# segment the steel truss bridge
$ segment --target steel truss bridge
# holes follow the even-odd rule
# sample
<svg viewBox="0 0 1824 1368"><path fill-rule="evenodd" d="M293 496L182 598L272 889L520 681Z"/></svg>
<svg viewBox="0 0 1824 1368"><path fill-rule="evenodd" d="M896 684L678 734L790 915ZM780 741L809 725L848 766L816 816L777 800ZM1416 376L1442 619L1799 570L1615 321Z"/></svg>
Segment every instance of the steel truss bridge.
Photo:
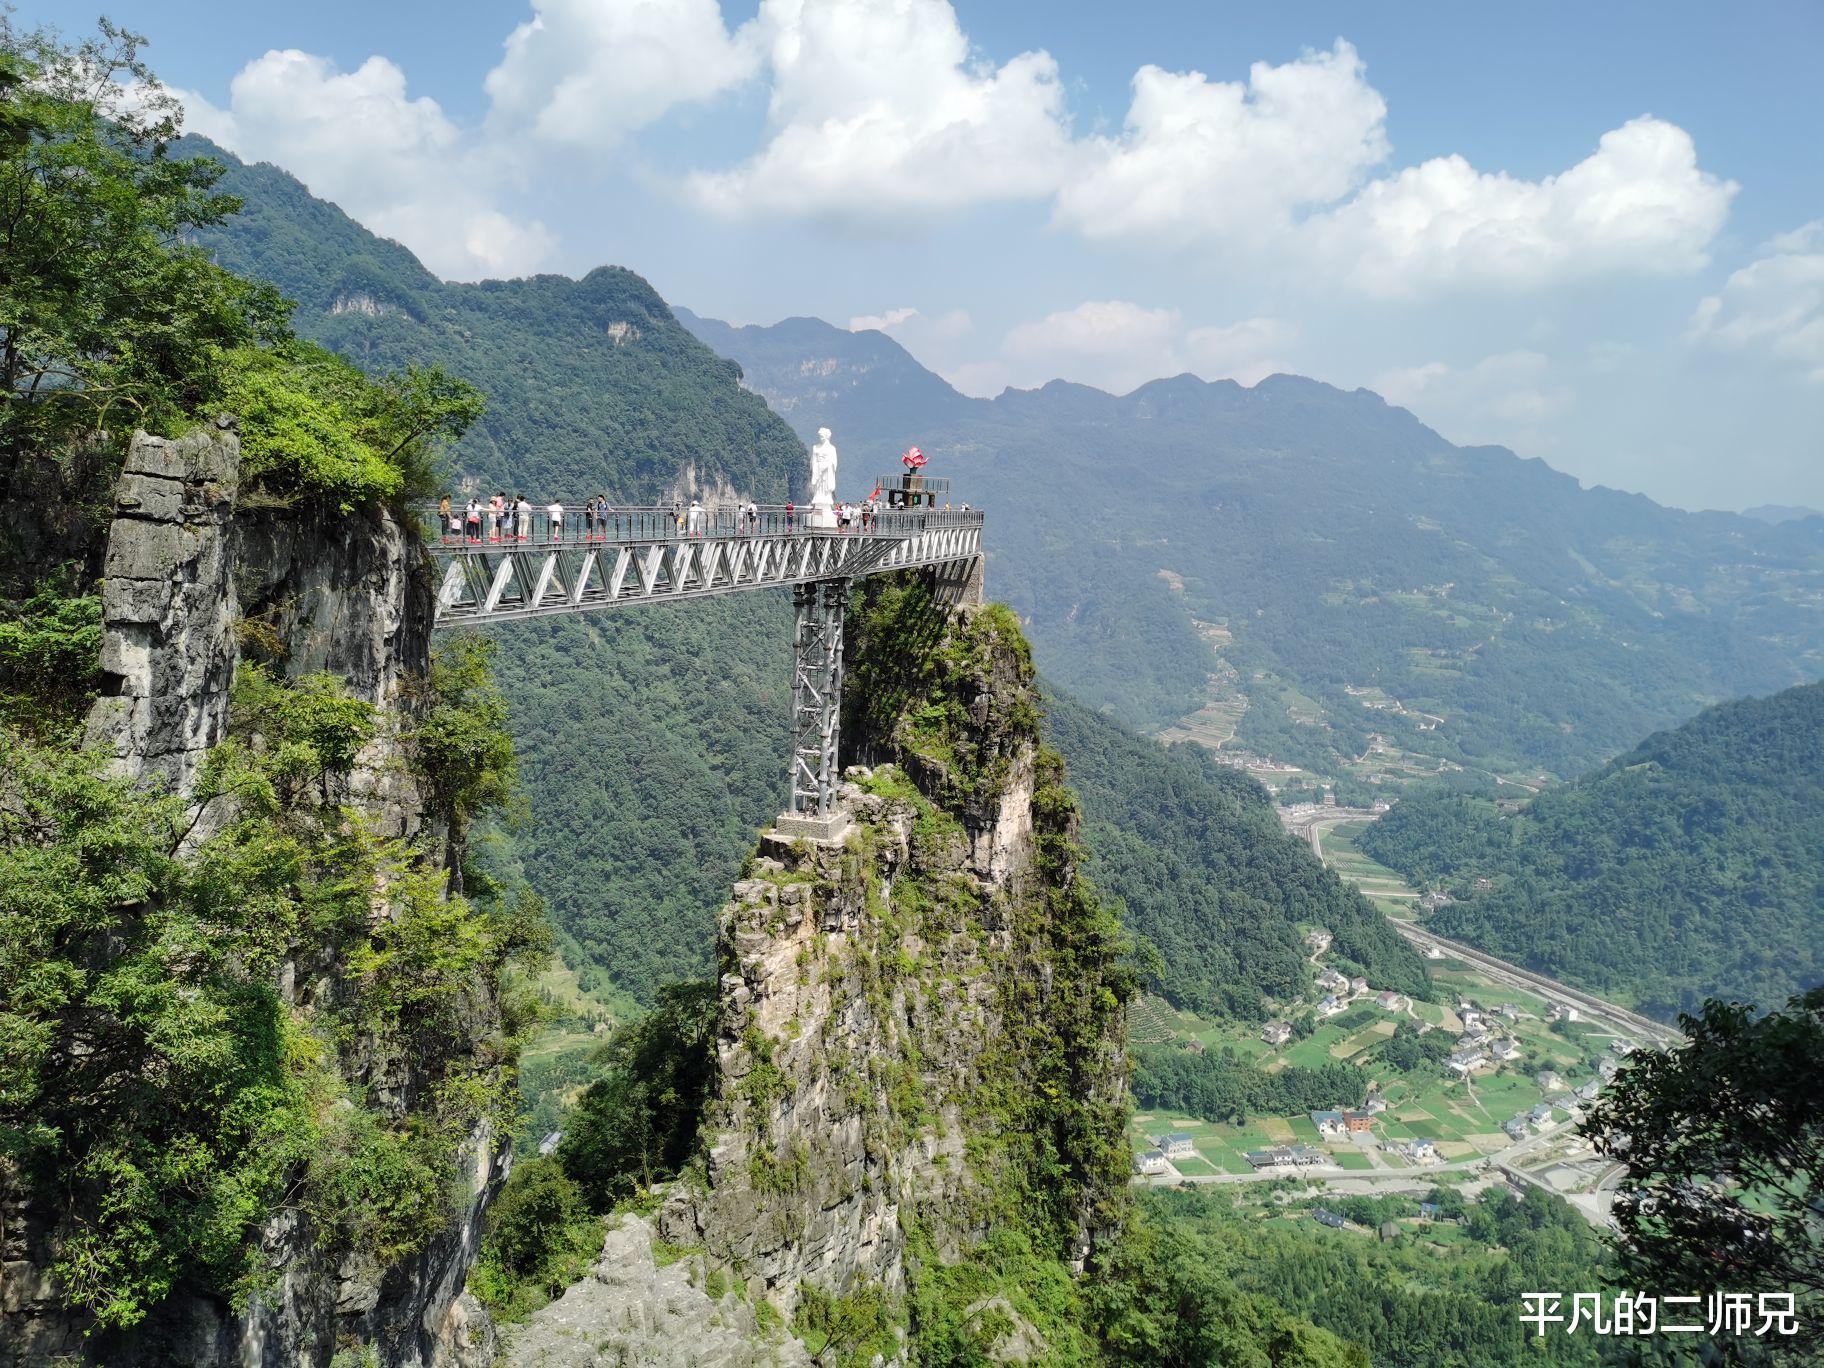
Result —
<svg viewBox="0 0 1824 1368"><path fill-rule="evenodd" d="M790 834L832 838L841 704L844 614L853 578L909 568L936 571L940 600L955 602L979 593L983 513L930 508L884 509L845 528L813 525L811 510L769 506L748 514L729 509L692 513L662 508L616 509L597 516L580 507L565 507L559 519L541 507L519 527L485 511L480 525L449 525L433 510L426 520L438 529L428 548L439 570L434 625L442 629L708 597L791 586L795 605L791 804L779 827Z"/></svg>

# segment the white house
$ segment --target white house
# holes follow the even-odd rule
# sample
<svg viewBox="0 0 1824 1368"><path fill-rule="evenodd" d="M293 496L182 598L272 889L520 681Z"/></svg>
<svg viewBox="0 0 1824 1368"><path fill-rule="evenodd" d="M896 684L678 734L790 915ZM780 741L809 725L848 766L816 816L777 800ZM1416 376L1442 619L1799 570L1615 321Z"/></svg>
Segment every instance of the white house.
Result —
<svg viewBox="0 0 1824 1368"><path fill-rule="evenodd" d="M1324 1017L1333 1016L1340 1013L1344 1010L1344 1004L1332 995L1328 995L1318 1004L1317 1011L1319 1016Z"/></svg>
<svg viewBox="0 0 1824 1368"><path fill-rule="evenodd" d="M1285 1043L1291 1037L1291 1027L1288 1022L1276 1020L1266 1023L1261 1030L1260 1038L1270 1045L1277 1045Z"/></svg>
<svg viewBox="0 0 1824 1368"><path fill-rule="evenodd" d="M1498 1061L1505 1061L1518 1057L1522 1051L1518 1041L1510 1037L1501 1037L1494 1040L1490 1047L1493 1058Z"/></svg>
<svg viewBox="0 0 1824 1368"><path fill-rule="evenodd" d="M1451 1070L1465 1076L1485 1063L1487 1058L1480 1046L1471 1046L1457 1050L1447 1057L1446 1064Z"/></svg>
<svg viewBox="0 0 1824 1368"><path fill-rule="evenodd" d="M1164 1174L1168 1169L1168 1162L1163 1154L1155 1148L1141 1152L1138 1156L1136 1162L1139 1173L1146 1176Z"/></svg>
<svg viewBox="0 0 1824 1368"><path fill-rule="evenodd" d="M1338 1138L1348 1135L1348 1126L1340 1111L1328 1110L1310 1112L1310 1118L1322 1138Z"/></svg>
<svg viewBox="0 0 1824 1368"><path fill-rule="evenodd" d="M1548 1012L1547 1018L1548 1022L1556 1022L1561 1020L1569 1022L1577 1022L1580 1017L1579 1009L1569 1004L1554 1002Z"/></svg>
<svg viewBox="0 0 1824 1368"><path fill-rule="evenodd" d="M1376 1004L1384 1010L1393 1011L1399 1011L1404 1005L1404 1000L1400 994L1391 990L1384 990L1376 996Z"/></svg>
<svg viewBox="0 0 1824 1368"><path fill-rule="evenodd" d="M1189 1158L1196 1156L1192 1135L1181 1133L1173 1133L1161 1138L1160 1146L1167 1159Z"/></svg>
<svg viewBox="0 0 1824 1368"><path fill-rule="evenodd" d="M1542 1092L1550 1093L1562 1090L1565 1086L1564 1080L1555 1070L1547 1069L1538 1073L1535 1078L1536 1083Z"/></svg>
<svg viewBox="0 0 1824 1368"><path fill-rule="evenodd" d="M1349 981L1349 985L1352 992L1357 993L1365 993L1368 989L1369 985L1365 977L1356 976Z"/></svg>
<svg viewBox="0 0 1824 1368"><path fill-rule="evenodd" d="M1330 947L1333 939L1332 933L1321 928L1310 931L1305 938L1306 943L1314 953L1322 953Z"/></svg>

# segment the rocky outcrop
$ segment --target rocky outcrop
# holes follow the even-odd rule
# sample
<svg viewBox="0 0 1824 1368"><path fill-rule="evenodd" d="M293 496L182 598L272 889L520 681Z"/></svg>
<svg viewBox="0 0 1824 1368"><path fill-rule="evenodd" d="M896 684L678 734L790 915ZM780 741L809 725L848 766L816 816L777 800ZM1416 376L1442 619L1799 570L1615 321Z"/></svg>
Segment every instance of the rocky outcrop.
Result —
<svg viewBox="0 0 1824 1368"><path fill-rule="evenodd" d="M899 715L948 718L918 731L862 728L852 747L881 763L851 768L838 796L849 822L842 838L825 842L768 833L719 920L720 1002L717 1097L703 1132L701 1162L672 1187L652 1219L660 1238L789 1323L803 1298L870 1297L902 1317L922 1265L966 1258L994 1226L1014 1222L1061 1262L1079 1266L1125 1179L1123 1015L1111 920L1076 876L1075 811L1056 761L1040 749L1031 664L1004 610L963 610L908 669ZM651 1293L655 1262L645 1238L611 1238L589 1281L504 1336L505 1361L520 1367L666 1361L703 1333L708 1307ZM1003 1357L1042 1357L1042 1339L1029 1323L985 1306L962 1311L1007 1327ZM584 1331L596 1324L638 1323L651 1359L628 1357L626 1340L594 1347ZM1041 1183L1060 1190L1062 1218L1036 1219L1011 1195ZM879 691L905 684L875 675L867 683Z"/></svg>
<svg viewBox="0 0 1824 1368"><path fill-rule="evenodd" d="M107 752L117 773L172 792L193 795L206 754L228 731L230 692L238 662L251 657L290 677L328 671L379 712L380 725L350 774L348 799L380 834L410 836L424 822L420 799L399 739L428 666L432 592L426 560L412 533L389 511L282 507L240 494L239 443L232 420L224 419L174 440L136 434L116 490L102 589L105 687L88 720L86 743ZM269 1221L258 1240L271 1281L243 1307L202 1291L178 1290L129 1332L96 1337L50 1281L47 1218L14 1194L0 1210L0 1366L57 1362L262 1368L327 1363L339 1347L371 1346L385 1366L467 1368L492 1361L495 1335L484 1310L462 1290L480 1241L482 1217L510 1162L502 1139L483 1123L470 1134L460 1156L465 1177L458 1218L411 1259L387 1266L330 1252L337 1243L289 1210ZM353 1044L347 1063L375 1109L395 1122L423 1103L420 1065L380 1040ZM341 965L320 961L281 964L277 982L286 1004L306 1010L336 995ZM497 1032L496 1004L477 995L470 1027L477 1042ZM190 836L200 841L222 814L205 803Z"/></svg>
<svg viewBox="0 0 1824 1368"><path fill-rule="evenodd" d="M778 1327L764 1328L743 1282L715 1276L707 1258L699 1252L664 1258L655 1249L651 1226L637 1216L627 1216L609 1232L600 1258L588 1277L574 1285L523 1328L511 1332L511 1362L534 1368L594 1368L598 1365L644 1365L648 1368L799 1368L813 1361L800 1343Z"/></svg>
<svg viewBox="0 0 1824 1368"><path fill-rule="evenodd" d="M137 434L129 448L108 534L102 591L104 695L90 713L85 744L111 755L117 773L191 793L206 753L225 735L234 666L245 649L292 676L328 671L344 680L351 694L390 712L404 704L404 684L428 668L431 584L414 536L388 510L308 510L238 505L239 441L229 418L172 440ZM357 761L352 794L391 834L407 834L417 826L418 803L390 732L383 731Z"/></svg>
<svg viewBox="0 0 1824 1368"><path fill-rule="evenodd" d="M102 599L105 634L101 664L107 684L89 719L86 745L110 754L117 773L155 780L174 792L190 792L207 751L224 736L235 655L236 606L233 585L232 524L239 464L239 441L231 426L222 422L171 440L139 434L132 441L116 491L115 516L108 535Z"/></svg>

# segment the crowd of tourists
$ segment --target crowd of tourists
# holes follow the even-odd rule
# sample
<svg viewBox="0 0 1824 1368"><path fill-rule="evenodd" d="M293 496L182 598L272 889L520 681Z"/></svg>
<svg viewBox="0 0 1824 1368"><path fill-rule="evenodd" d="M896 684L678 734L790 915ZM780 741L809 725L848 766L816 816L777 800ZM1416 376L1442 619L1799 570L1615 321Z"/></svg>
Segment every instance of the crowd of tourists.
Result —
<svg viewBox="0 0 1824 1368"><path fill-rule="evenodd" d="M522 493L510 496L499 490L488 499L473 497L460 506L446 493L439 502L439 532L444 544L558 543L606 541L626 536L649 535L654 521L678 537L701 537L709 534L712 516L700 500L674 500L668 511L616 509L603 493L588 499L579 508L555 501L536 507ZM768 530L794 534L807 511L790 502L764 516L755 501L745 500L733 505L731 530L737 535L749 535ZM838 532L873 532L882 510L878 497L856 503L838 502L832 510ZM717 531L730 530L729 510L722 509ZM644 520L636 530L634 519Z"/></svg>

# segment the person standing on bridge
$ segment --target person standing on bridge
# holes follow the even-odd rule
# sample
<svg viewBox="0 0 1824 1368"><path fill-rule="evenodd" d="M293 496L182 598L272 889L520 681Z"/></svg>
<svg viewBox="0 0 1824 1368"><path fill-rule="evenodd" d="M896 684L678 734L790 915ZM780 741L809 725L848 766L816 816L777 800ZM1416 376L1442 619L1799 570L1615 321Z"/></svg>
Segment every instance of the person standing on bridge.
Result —
<svg viewBox="0 0 1824 1368"><path fill-rule="evenodd" d="M784 523L787 536L795 533L795 502L788 501L784 510Z"/></svg>
<svg viewBox="0 0 1824 1368"><path fill-rule="evenodd" d="M472 497L467 504L465 519L466 535L471 543L480 544L482 532L482 507L478 500Z"/></svg>
<svg viewBox="0 0 1824 1368"><path fill-rule="evenodd" d="M550 539L553 544L560 543L563 539L564 506L560 500L554 498L552 502L548 505L546 511L550 521Z"/></svg>
<svg viewBox="0 0 1824 1368"><path fill-rule="evenodd" d="M693 498L689 511L687 529L690 535L698 537L703 536L706 517L705 511L701 503Z"/></svg>
<svg viewBox="0 0 1824 1368"><path fill-rule="evenodd" d="M517 540L521 542L527 541L531 531L532 509L528 499L521 493L516 499Z"/></svg>
<svg viewBox="0 0 1824 1368"><path fill-rule="evenodd" d="M438 516L440 536L441 541L445 544L449 544L454 526L451 495L446 492L441 496L438 507Z"/></svg>
<svg viewBox="0 0 1824 1368"><path fill-rule="evenodd" d="M504 510L504 492L498 490L488 503L487 518L488 541L492 543L500 542L501 526Z"/></svg>
<svg viewBox="0 0 1824 1368"><path fill-rule="evenodd" d="M600 493L597 498L597 521L599 538L604 541L608 539L611 515L614 516L615 530L618 536L618 516L613 508L608 503L605 493Z"/></svg>

